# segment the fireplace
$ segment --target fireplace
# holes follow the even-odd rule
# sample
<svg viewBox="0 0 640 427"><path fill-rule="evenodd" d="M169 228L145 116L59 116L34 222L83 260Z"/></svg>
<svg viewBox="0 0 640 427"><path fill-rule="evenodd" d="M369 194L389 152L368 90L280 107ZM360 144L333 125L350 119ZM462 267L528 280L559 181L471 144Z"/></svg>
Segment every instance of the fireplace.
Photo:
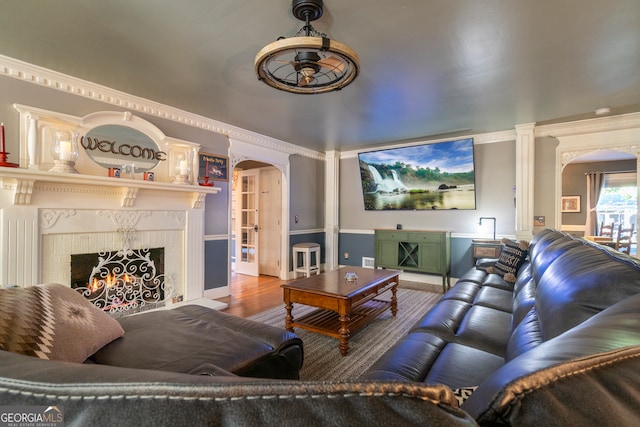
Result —
<svg viewBox="0 0 640 427"><path fill-rule="evenodd" d="M20 168L0 168L0 235L3 245L0 263L0 284L24 287L42 283L76 284L89 290L88 276L80 282L71 278L71 256L78 254L101 254L108 259L118 253L144 259L147 254L133 255L129 248L164 248L164 255L155 260L149 252L161 287L147 292L146 288L153 280L143 279L136 274L97 276L94 290L88 296L97 296L99 288L112 292L128 283L137 283L146 296L137 300L138 308L166 302L167 307L178 301L210 303L204 296L204 204L206 196L218 193L223 188L173 183L175 170L171 165L189 154L195 155L200 148L197 144L168 137L152 124L127 112L96 112L81 118L26 106L15 106L20 113ZM75 165L78 174L56 173L49 170L53 165L49 150L55 130L62 128L83 135L89 130L107 124L129 127L148 135L168 156L168 161L154 167L156 181L144 181L141 176L117 178L109 177L106 170L82 151ZM98 265L100 258L85 262L91 267ZM108 294L107 301L116 298Z"/></svg>
<svg viewBox="0 0 640 427"><path fill-rule="evenodd" d="M164 306L166 296L171 295L173 288L164 273L164 248L144 248L71 255L71 287L75 289L96 306L114 316L129 314Z"/></svg>

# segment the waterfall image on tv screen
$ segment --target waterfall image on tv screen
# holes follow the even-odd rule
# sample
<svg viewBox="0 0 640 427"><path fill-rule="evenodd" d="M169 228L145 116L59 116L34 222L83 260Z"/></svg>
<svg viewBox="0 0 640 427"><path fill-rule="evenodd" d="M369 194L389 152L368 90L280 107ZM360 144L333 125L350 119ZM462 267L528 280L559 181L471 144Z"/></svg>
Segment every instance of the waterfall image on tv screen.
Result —
<svg viewBox="0 0 640 427"><path fill-rule="evenodd" d="M359 153L359 165L365 210L429 210L452 209L476 209L475 190L474 153L473 138L465 139Z"/></svg>

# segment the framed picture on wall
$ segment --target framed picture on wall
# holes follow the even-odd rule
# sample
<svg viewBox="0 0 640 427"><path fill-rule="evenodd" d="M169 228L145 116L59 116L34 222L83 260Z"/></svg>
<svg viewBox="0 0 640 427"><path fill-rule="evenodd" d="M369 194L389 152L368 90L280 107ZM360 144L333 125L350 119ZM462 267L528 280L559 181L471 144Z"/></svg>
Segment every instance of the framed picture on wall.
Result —
<svg viewBox="0 0 640 427"><path fill-rule="evenodd" d="M199 177L201 181L203 180L206 182L213 181L228 181L228 157L204 152L199 152Z"/></svg>
<svg viewBox="0 0 640 427"><path fill-rule="evenodd" d="M578 196L563 196L561 199L561 212L578 213L581 211L581 202L579 194Z"/></svg>

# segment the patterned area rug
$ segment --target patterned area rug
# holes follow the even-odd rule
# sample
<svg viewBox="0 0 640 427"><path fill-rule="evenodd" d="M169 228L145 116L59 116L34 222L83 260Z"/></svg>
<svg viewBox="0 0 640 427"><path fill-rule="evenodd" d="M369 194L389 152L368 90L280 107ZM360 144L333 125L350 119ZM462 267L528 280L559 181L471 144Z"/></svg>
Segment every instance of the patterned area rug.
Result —
<svg viewBox="0 0 640 427"><path fill-rule="evenodd" d="M399 288L397 292L398 304L398 314L394 319L389 309L351 337L349 341L349 352L347 356L341 356L338 347L338 340L327 336L296 328L295 333L304 341L304 364L300 374L301 380L355 380L361 375L390 347L400 338L405 335L418 320L439 300L442 294ZM274 308L250 317L250 319L278 327L284 327L285 310L284 306ZM294 304L293 317L299 317L315 309L307 306ZM382 298L387 298L387 294L383 294Z"/></svg>

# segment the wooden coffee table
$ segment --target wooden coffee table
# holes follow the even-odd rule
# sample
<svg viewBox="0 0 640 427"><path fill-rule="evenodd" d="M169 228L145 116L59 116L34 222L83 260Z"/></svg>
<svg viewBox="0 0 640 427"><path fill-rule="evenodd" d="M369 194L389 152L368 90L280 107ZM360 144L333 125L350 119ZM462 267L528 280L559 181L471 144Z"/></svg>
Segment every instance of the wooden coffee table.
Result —
<svg viewBox="0 0 640 427"><path fill-rule="evenodd" d="M348 355L350 335L368 324L373 319L390 308L393 316L397 315L397 302L396 293L400 271L391 270L368 269L356 267L345 267L327 272L281 285L284 291L284 299L286 311L285 328L290 331L297 327L339 339L339 349L342 355ZM320 308L297 319L293 318L292 311L294 302ZM377 298L386 291L391 291L391 299L387 301ZM347 281L345 277L346 273L356 273L358 278L354 281Z"/></svg>

